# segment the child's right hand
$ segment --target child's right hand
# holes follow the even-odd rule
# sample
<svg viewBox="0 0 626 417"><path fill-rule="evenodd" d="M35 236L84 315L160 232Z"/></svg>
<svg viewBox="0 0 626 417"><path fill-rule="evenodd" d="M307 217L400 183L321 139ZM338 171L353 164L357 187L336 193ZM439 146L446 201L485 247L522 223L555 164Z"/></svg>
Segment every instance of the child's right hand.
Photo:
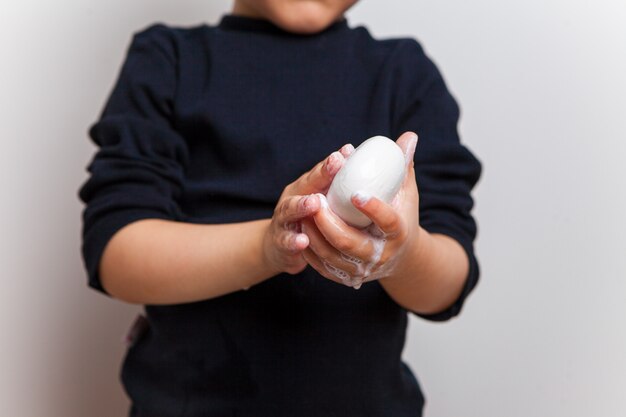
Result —
<svg viewBox="0 0 626 417"><path fill-rule="evenodd" d="M335 175L343 165L347 156L355 149L349 144L342 147L340 151L334 152L323 161L319 163L312 169L287 186L283 191L276 206L269 226L266 230L263 241L263 254L270 270L276 274L284 272L295 275L305 269L307 263L302 256L302 252L309 246L309 240L306 234L301 233L300 220L316 213L321 208L319 199L316 193L326 194Z"/></svg>

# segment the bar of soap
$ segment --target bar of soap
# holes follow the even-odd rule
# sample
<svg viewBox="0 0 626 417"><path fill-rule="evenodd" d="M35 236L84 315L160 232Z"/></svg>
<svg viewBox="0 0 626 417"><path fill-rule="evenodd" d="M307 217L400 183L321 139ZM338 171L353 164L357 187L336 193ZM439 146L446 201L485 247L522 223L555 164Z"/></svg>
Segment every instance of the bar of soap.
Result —
<svg viewBox="0 0 626 417"><path fill-rule="evenodd" d="M358 228L365 228L371 224L371 220L357 209L351 202L352 195L356 192L366 193L383 201L390 203L402 185L406 171L405 158L402 150L395 142L384 136L375 136L368 139L358 146L348 158L344 165L336 175L327 194L327 198L330 208L347 223Z"/></svg>

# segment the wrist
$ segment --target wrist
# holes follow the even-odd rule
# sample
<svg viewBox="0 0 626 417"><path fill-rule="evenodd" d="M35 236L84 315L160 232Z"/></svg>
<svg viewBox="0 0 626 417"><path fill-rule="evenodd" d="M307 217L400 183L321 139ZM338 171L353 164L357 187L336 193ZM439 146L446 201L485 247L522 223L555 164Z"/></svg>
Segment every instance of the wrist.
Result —
<svg viewBox="0 0 626 417"><path fill-rule="evenodd" d="M275 276L282 272L278 265L274 260L273 253L273 244L271 235L269 232L271 225L271 219L266 219L262 221L260 235L260 251L256 252L260 254L260 269L265 277L268 278Z"/></svg>
<svg viewBox="0 0 626 417"><path fill-rule="evenodd" d="M433 237L429 232L418 225L417 230L414 237L410 252L412 255L410 259L413 268L417 265L423 265L432 255L432 242Z"/></svg>
<svg viewBox="0 0 626 417"><path fill-rule="evenodd" d="M394 274L386 278L388 281L401 282L407 280L415 281L420 280L423 274L424 267L432 255L432 235L427 231L418 225L416 230L407 242L407 249L403 251L402 258Z"/></svg>
<svg viewBox="0 0 626 417"><path fill-rule="evenodd" d="M242 287L243 289L247 289L268 279L277 274L267 256L267 233L270 223L270 219L262 219L254 222L255 226L253 233L249 236L251 239L252 249L251 254L254 254L249 258L251 262L250 270L255 272L245 277Z"/></svg>

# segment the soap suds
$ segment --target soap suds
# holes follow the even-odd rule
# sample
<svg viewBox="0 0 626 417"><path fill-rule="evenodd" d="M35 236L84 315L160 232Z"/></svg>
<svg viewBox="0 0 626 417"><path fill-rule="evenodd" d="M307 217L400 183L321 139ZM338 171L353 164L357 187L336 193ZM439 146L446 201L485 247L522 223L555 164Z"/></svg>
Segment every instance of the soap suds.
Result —
<svg viewBox="0 0 626 417"><path fill-rule="evenodd" d="M376 224L372 224L362 232L367 235L363 243L364 246L371 246L372 255L366 261L341 252L341 258L345 261L355 266L355 273L353 277L347 272L330 264L324 260L323 263L327 271L341 280L344 284L357 290L361 287L363 283L383 278L390 275L393 271L395 264L392 259L383 265L377 267L383 255L387 241L387 236ZM318 194L322 208L330 210L326 197L322 194ZM329 215L329 220L339 227L334 218Z"/></svg>
<svg viewBox="0 0 626 417"><path fill-rule="evenodd" d="M367 261L342 253L340 255L343 260L355 266L355 274L352 276L346 272L329 264L324 261L325 268L334 275L342 279L345 284L355 289L359 289L363 283L385 277L391 272L391 267L384 265L373 271L378 264L383 254L387 240L383 237L370 236L364 243L364 245L370 245L372 249L372 254Z"/></svg>
<svg viewBox="0 0 626 417"><path fill-rule="evenodd" d="M351 284L352 280L351 276L345 271L331 265L325 261L323 261L323 265L325 266L326 270L341 280L344 284L349 285Z"/></svg>
<svg viewBox="0 0 626 417"><path fill-rule="evenodd" d="M373 252L368 261L369 262L356 264L357 268L356 274L352 286L355 289L359 289L363 283L381 278L387 275L388 272L384 265L375 271L374 270L381 258L385 248L386 243L386 239L373 236L367 240L367 243L371 244Z"/></svg>
<svg viewBox="0 0 626 417"><path fill-rule="evenodd" d="M362 260L355 257L353 257L343 253L341 253L341 255L342 259L348 262L353 264L358 267L359 266L364 262Z"/></svg>

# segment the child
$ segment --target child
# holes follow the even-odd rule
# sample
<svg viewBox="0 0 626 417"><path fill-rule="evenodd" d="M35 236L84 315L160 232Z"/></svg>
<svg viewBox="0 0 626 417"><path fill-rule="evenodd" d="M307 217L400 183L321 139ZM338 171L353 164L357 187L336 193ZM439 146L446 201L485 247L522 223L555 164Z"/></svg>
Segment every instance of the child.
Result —
<svg viewBox="0 0 626 417"><path fill-rule="evenodd" d="M419 416L424 402L417 381L402 359L408 311L430 320L445 320L459 313L464 300L478 280L478 267L472 250L476 227L470 213L473 204L470 192L480 175L480 164L460 142L457 133L458 108L437 70L416 42L408 39L374 40L364 28L351 29L342 15L356 0L235 0L232 14L224 16L218 25L181 29L157 25L135 35L117 83L98 123L89 132L99 149L88 169L92 175L79 191L84 203L83 254L91 286L121 300L145 305L147 325L128 350L121 377L132 402L131 416ZM347 139L357 144L376 134L396 138L406 157L407 178L392 205L362 193L354 194L352 203L375 222L369 230L358 230L345 224L327 208L323 195L353 148Z"/></svg>

